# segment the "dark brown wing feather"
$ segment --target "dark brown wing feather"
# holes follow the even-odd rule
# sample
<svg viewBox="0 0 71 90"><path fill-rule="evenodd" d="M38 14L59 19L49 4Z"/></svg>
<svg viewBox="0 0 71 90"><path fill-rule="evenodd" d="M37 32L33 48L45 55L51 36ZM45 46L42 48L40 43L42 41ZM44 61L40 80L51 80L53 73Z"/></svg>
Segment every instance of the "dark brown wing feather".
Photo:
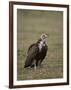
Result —
<svg viewBox="0 0 71 90"><path fill-rule="evenodd" d="M28 50L26 59L25 64L24 68L25 67L31 66L34 60L38 53L38 49L39 50L36 44L34 44L30 46Z"/></svg>

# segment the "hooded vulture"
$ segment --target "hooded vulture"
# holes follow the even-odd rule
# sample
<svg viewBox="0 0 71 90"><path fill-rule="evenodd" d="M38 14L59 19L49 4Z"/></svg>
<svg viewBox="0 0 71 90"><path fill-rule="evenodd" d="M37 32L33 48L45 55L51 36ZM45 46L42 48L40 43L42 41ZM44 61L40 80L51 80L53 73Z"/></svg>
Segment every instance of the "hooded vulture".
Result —
<svg viewBox="0 0 71 90"><path fill-rule="evenodd" d="M29 46L26 57L24 68L29 67L34 67L36 69L37 66L41 65L41 64L45 57L47 53L48 47L46 43L47 35L48 34L42 34L39 40L35 43Z"/></svg>

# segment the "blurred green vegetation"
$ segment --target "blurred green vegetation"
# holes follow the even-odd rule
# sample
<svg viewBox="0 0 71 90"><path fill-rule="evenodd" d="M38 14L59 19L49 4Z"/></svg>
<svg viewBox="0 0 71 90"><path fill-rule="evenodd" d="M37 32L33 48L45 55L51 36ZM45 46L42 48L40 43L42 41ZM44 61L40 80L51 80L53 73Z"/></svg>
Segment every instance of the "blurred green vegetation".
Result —
<svg viewBox="0 0 71 90"><path fill-rule="evenodd" d="M46 11L32 10L28 10L18 9L17 12L17 79L20 80L24 80L41 79L45 79L58 78L62 78L63 76L63 12L59 11ZM36 42L40 37L40 35L43 33L47 33L49 35L47 41L48 47L48 51L47 55L42 64L42 67L39 67L35 70L31 68L27 68L27 69L24 68L24 64L26 57L26 55L28 48L31 44Z"/></svg>

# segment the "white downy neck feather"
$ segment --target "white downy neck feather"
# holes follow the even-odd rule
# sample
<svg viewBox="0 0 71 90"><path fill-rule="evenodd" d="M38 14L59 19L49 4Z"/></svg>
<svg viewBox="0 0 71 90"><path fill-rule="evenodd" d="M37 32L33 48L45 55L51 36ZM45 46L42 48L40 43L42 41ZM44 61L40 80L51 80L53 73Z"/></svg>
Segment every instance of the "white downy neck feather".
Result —
<svg viewBox="0 0 71 90"><path fill-rule="evenodd" d="M41 51L42 47L46 45L42 42L44 41L42 41L40 42L38 48L39 46L39 51Z"/></svg>

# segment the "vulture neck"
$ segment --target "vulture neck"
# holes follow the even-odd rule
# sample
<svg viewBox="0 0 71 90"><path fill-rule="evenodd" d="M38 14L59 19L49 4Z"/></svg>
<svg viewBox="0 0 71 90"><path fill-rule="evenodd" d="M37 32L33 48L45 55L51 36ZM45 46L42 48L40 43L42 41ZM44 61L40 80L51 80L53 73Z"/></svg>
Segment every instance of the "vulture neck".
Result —
<svg viewBox="0 0 71 90"><path fill-rule="evenodd" d="M38 42L39 51L41 51L43 46L47 45L46 44L46 43L45 39L40 39L39 44Z"/></svg>

